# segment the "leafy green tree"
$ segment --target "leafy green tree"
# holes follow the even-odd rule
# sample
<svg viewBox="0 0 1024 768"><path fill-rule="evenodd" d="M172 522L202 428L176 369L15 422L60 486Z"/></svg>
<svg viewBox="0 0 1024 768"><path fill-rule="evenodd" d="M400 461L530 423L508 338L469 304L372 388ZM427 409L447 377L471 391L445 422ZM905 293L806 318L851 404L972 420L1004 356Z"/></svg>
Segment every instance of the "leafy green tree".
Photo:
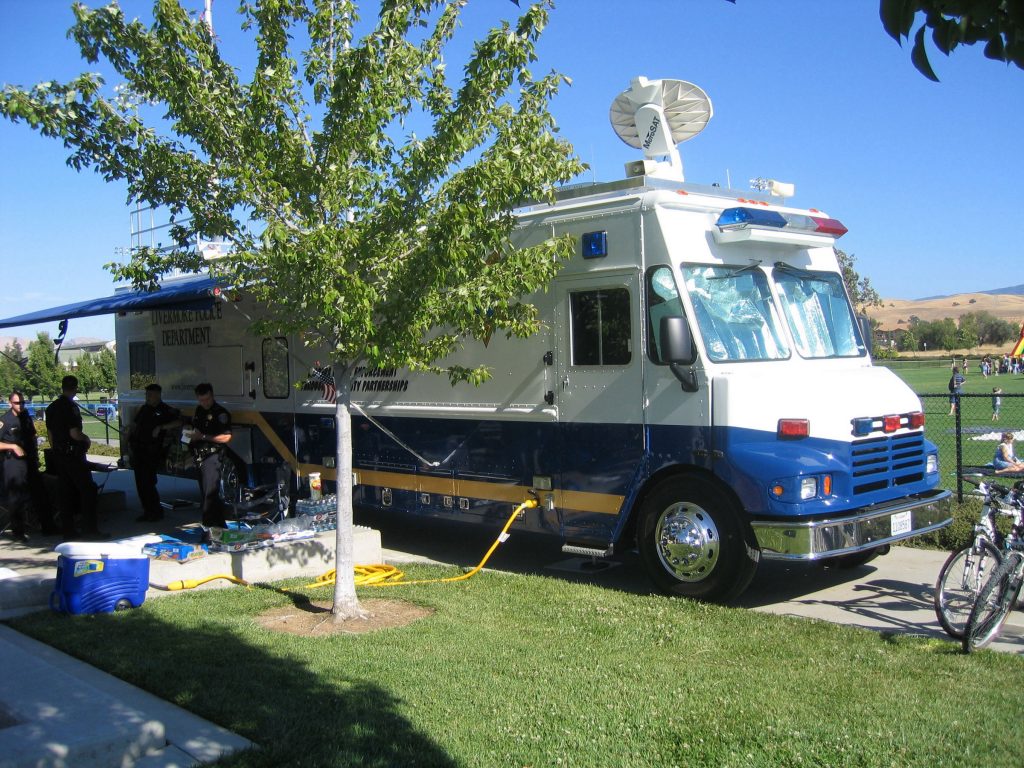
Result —
<svg viewBox="0 0 1024 768"><path fill-rule="evenodd" d="M98 373L94 356L90 353L83 353L77 360L73 373L79 379L79 389L84 393L92 393L98 389Z"/></svg>
<svg viewBox="0 0 1024 768"><path fill-rule="evenodd" d="M984 55L991 59L1014 64L1024 69L1024 4L1019 0L880 0L880 15L885 31L899 43L909 39L919 13L925 16L915 35L910 57L917 70L932 81L938 81L929 61L926 49L926 33L930 28L932 41L937 49L948 56L959 46L984 43Z"/></svg>
<svg viewBox="0 0 1024 768"><path fill-rule="evenodd" d="M117 364L116 355L111 349L104 347L95 355L96 380L95 385L97 390L107 393L115 392L117 388Z"/></svg>
<svg viewBox="0 0 1024 768"><path fill-rule="evenodd" d="M221 238L232 248L210 271L262 299L270 314L253 327L259 333L303 332L306 343L328 350L337 387L338 542L334 614L339 618L362 615L353 584L350 388L356 366L402 367L445 374L454 382L480 382L490 375L486 369L444 366L444 359L465 337L487 338L498 331L523 337L538 330L537 309L520 298L547 285L571 249L564 239L525 249L511 248L512 208L524 199L548 199L556 185L583 171L570 146L559 138L547 105L565 78L554 71L536 78L531 69L552 2L540 0L511 22L501 21L468 53L457 84L444 56L457 31L464 0L385 0L365 37L357 39L358 7L350 0L283 0L241 3L242 22L256 48L250 80L223 58L210 28L192 20L176 0L156 0L151 27L128 19L117 5L91 10L77 4L71 34L89 63L104 57L125 81L117 95L109 92L96 74L84 74L65 84L41 83L28 90L7 86L0 95L0 114L64 141L72 168L92 167L109 179L126 180L130 199L171 210L177 247L169 252L140 251L114 273L144 287L172 268L196 272L204 264L191 244L196 235ZM157 105L165 119L152 119Z"/></svg>
<svg viewBox="0 0 1024 768"><path fill-rule="evenodd" d="M0 396L7 397L13 389L23 390L25 386L25 372L23 366L27 361L24 351L19 342L16 340L7 345L0 356Z"/></svg>
<svg viewBox="0 0 1024 768"><path fill-rule="evenodd" d="M919 348L919 343L915 334L911 329L901 334L898 344L900 351L916 352Z"/></svg>
<svg viewBox="0 0 1024 768"><path fill-rule="evenodd" d="M848 255L839 248L834 248L835 254L838 261L847 290L854 307L859 314L866 314L871 307L881 307L883 303L877 291L872 287L868 278L862 278L854 268L855 258L852 254Z"/></svg>
<svg viewBox="0 0 1024 768"><path fill-rule="evenodd" d="M40 396L47 398L60 393L60 381L65 371L55 362L55 346L48 333L40 332L35 340L30 343L27 350L28 362L26 368L25 393L33 398Z"/></svg>

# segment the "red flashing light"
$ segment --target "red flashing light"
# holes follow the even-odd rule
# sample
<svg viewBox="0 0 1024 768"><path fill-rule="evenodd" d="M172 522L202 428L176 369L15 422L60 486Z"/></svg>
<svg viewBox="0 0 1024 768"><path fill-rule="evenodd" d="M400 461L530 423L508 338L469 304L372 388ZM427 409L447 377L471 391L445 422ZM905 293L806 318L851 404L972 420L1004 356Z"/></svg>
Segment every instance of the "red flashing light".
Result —
<svg viewBox="0 0 1024 768"><path fill-rule="evenodd" d="M925 414L922 412L913 412L908 415L908 428L915 429L923 428L925 425Z"/></svg>
<svg viewBox="0 0 1024 768"><path fill-rule="evenodd" d="M779 439L801 439L809 436L809 420L805 419L780 419L778 423L777 435Z"/></svg>
<svg viewBox="0 0 1024 768"><path fill-rule="evenodd" d="M901 415L887 415L883 417L883 431L886 433L891 433L896 431L901 427Z"/></svg>
<svg viewBox="0 0 1024 768"><path fill-rule="evenodd" d="M833 235L834 237L838 238L847 233L848 230L842 223L835 219L829 218L811 217L816 225L816 231L821 233Z"/></svg>

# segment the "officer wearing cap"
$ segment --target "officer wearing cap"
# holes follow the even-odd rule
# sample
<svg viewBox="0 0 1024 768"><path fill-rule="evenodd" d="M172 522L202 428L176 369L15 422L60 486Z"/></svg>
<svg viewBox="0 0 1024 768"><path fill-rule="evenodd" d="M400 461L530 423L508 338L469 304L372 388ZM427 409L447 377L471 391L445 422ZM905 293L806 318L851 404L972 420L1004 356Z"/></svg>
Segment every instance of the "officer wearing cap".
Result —
<svg viewBox="0 0 1024 768"><path fill-rule="evenodd" d="M202 499L202 524L207 527L226 527L225 508L220 496L220 483L226 446L231 439L231 415L226 409L215 401L212 384L200 383L194 390L198 403L192 421L193 432L189 445L196 463L200 470L199 482Z"/></svg>
<svg viewBox="0 0 1024 768"><path fill-rule="evenodd" d="M104 539L110 536L98 530L96 505L98 493L85 455L92 441L83 431L83 424L79 406L74 400L78 390L78 379L70 375L62 378L62 394L46 408L45 419L51 446L48 461L60 481L61 525L64 538L75 538L74 514L76 510L80 513L82 521L82 539Z"/></svg>

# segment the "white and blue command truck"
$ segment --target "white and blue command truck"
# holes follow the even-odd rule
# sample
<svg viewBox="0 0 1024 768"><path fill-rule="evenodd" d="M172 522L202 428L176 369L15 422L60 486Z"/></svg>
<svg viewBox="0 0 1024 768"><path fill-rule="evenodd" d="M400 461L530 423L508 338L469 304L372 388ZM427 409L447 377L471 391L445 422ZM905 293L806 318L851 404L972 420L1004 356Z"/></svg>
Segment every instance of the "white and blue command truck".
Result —
<svg viewBox="0 0 1024 768"><path fill-rule="evenodd" d="M500 524L514 505L535 493L541 503L515 525L560 537L567 552L604 557L636 547L653 582L668 593L709 600L728 600L746 589L760 559L863 561L899 541L949 524L949 492L940 488L937 448L925 438L923 406L913 392L889 370L875 367L843 283L833 244L847 229L821 211L785 206L786 184L760 194L684 183L676 143L699 132L712 114L702 89L683 81L638 79L612 103L611 120L621 139L645 152L645 159L629 164L625 180L564 188L553 203L525 205L518 211L517 246L569 234L577 247L547 291L529 297L543 319L543 330L531 338L468 343L449 362L490 367L494 377L477 387L398 369L357 369L353 383L355 503L366 508L393 508L429 516ZM334 480L335 408L296 355L310 356L295 338L256 338L247 328L259 309L243 296L205 308L124 310L116 321L120 406L126 422L143 400L145 382L159 380L167 402L188 409L195 383L209 380L236 422L233 447L245 482L266 482L285 465L300 495L311 471ZM208 277L165 281L161 294L190 301L210 287Z"/></svg>

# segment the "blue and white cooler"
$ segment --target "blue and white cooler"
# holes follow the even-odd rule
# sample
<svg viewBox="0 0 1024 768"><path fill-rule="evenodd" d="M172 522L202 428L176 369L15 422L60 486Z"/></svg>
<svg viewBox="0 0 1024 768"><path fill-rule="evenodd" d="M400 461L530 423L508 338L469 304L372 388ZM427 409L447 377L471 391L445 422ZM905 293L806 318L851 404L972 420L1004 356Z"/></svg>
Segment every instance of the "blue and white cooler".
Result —
<svg viewBox="0 0 1024 768"><path fill-rule="evenodd" d="M142 606L149 583L149 558L137 547L120 543L66 542L55 548L59 555L55 588L49 600L52 610L72 614L104 613Z"/></svg>

